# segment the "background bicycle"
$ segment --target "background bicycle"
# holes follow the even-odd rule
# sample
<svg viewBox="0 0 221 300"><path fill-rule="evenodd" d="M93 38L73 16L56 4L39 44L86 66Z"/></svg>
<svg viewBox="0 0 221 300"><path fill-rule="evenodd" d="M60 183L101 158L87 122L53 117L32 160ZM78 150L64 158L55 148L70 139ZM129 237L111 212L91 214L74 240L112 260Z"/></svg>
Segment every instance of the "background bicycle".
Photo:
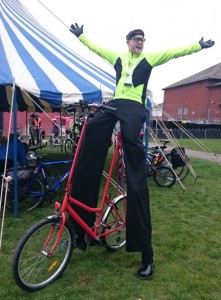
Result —
<svg viewBox="0 0 221 300"><path fill-rule="evenodd" d="M57 190L60 188L67 178L69 174L72 160L58 160L60 161L40 162L34 170L31 177L28 181L25 192L25 196L30 206L28 210L31 210L37 207L41 207L43 205L48 202L51 203L53 199L55 199L57 194ZM63 171L61 176L60 171L62 167Z"/></svg>
<svg viewBox="0 0 221 300"><path fill-rule="evenodd" d="M77 146L81 132L85 117L85 109L86 109L83 104L82 106L78 107L69 108L67 107L63 109L67 112L71 113L73 121L69 134L65 140L64 144L65 152L68 158L72 158L74 157ZM94 113L92 110L87 116L87 118L89 118L93 117Z"/></svg>
<svg viewBox="0 0 221 300"><path fill-rule="evenodd" d="M147 153L146 160L146 171L147 177L153 177L154 182L160 187L172 187L176 182L176 176L172 168L167 165L163 165L162 163L165 159L162 153L156 149L155 148L153 152L148 151ZM119 181L122 183L126 179L125 168L123 149L121 149L121 153L120 154L121 157L120 164L117 160L117 166L119 177ZM116 129L113 134L113 145L115 145L115 141L120 137L121 139L120 132L120 126L121 125L117 124ZM140 138L142 139L142 132Z"/></svg>
<svg viewBox="0 0 221 300"><path fill-rule="evenodd" d="M176 176L172 168L167 165L163 165L164 158L162 154L154 152L155 153L148 152L147 155L146 159L147 173L147 177L153 177L154 180L156 184L160 187L172 187L176 182Z"/></svg>
<svg viewBox="0 0 221 300"><path fill-rule="evenodd" d="M35 154L39 147L31 148L36 150L27 153L28 159L28 167L24 169L24 168L19 167L17 171L18 187L18 196L19 204L20 208L25 209L29 211L37 207L39 207L48 202L51 203L52 199L56 198L57 193L56 193L68 176L72 160L68 160L50 161L52 162L44 161L48 154ZM14 202L13 191L14 168L6 171L6 176L10 176L12 180L9 184L8 197L7 199L8 207L13 207Z"/></svg>
<svg viewBox="0 0 221 300"><path fill-rule="evenodd" d="M159 165L164 164L164 165L168 165L173 169L176 174L178 179L181 180L185 179L189 173L190 172L190 168L189 159L185 153L185 149L180 147L175 147L171 149L173 150L167 151L166 152L167 146L167 144L170 143L170 140L161 140L159 141L163 144L159 146L154 146L150 148L151 151L157 155L157 154L164 157L165 159L158 162Z"/></svg>

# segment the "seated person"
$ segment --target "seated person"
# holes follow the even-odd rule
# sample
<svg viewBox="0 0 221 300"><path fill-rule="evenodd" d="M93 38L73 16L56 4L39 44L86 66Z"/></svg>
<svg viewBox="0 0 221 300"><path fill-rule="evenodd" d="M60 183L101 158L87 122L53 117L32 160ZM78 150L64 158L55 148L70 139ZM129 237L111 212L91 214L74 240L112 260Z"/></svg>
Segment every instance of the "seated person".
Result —
<svg viewBox="0 0 221 300"><path fill-rule="evenodd" d="M19 140L17 138L17 162L22 166L26 166L27 164L27 149L26 145ZM12 134L10 134L8 149L7 164L7 169L12 168L14 165L14 135ZM0 172L3 173L4 171L6 155L7 147L7 141L6 141L0 145Z"/></svg>

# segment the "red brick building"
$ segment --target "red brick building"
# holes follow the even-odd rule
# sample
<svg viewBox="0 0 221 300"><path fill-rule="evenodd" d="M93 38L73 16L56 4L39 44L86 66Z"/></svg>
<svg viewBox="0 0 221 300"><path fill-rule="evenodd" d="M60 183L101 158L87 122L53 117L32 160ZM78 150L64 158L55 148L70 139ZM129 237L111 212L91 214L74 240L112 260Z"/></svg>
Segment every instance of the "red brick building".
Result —
<svg viewBox="0 0 221 300"><path fill-rule="evenodd" d="M206 123L212 123L221 124L221 63L213 66L187 78L173 84L163 89L165 91L164 96L163 111L167 112L172 118L179 121L186 120L189 122ZM168 117L163 116L164 119L168 120Z"/></svg>

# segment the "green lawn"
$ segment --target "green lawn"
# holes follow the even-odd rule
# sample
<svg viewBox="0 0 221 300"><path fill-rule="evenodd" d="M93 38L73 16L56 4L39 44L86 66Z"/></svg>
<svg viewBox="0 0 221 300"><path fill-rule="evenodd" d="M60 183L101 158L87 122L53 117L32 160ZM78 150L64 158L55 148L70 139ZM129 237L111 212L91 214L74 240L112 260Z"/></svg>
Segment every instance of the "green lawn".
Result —
<svg viewBox="0 0 221 300"><path fill-rule="evenodd" d="M211 152L218 154L221 154L221 140L219 139L202 139L198 140L186 139L179 139L177 140L179 144L179 145L187 149L197 150L199 151L203 151L202 148L203 145L203 149L207 148L211 150ZM168 145L172 146L172 143L168 143L167 145L170 146ZM154 141L150 139L150 143ZM159 144L162 144L159 139Z"/></svg>
<svg viewBox="0 0 221 300"><path fill-rule="evenodd" d="M12 211L7 211L5 221L2 248L0 255L1 270L0 275L0 299L12 299L21 300L25 298L37 300L61 300L65 299L90 300L153 300L175 300L179 299L186 300L196 300L200 299L211 300L221 300L221 257L220 253L221 245L220 233L221 215L220 186L221 169L219 165L213 162L191 159L192 166L198 175L197 181L190 173L184 181L185 193L178 183L171 188L158 188L151 178L148 179L150 192L153 229L153 243L155 255L155 269L154 279L150 281L143 281L136 278L135 274L139 267L140 257L139 253L126 253L124 249L111 253L99 246L90 247L86 253L79 250L74 250L71 262L61 278L43 290L33 293L26 292L18 288L13 281L11 269L13 252L20 238L30 225L52 213L54 208L49 203L46 207L37 209L29 213L20 210L18 219L14 219ZM213 141L211 145L218 148L218 141ZM59 158L59 153L55 153L53 157Z"/></svg>

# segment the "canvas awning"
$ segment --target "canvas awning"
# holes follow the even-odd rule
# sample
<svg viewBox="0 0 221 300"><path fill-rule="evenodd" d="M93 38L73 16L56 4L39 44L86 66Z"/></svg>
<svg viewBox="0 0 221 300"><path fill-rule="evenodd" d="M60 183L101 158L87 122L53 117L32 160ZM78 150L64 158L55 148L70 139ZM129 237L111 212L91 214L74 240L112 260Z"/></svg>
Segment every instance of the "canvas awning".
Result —
<svg viewBox="0 0 221 300"><path fill-rule="evenodd" d="M51 107L57 108L64 104L83 99L92 102L97 101L101 102L103 98L110 98L113 93L115 85L115 80L114 76L91 63L67 47L38 23L22 4L19 0L1 0L0 7L0 56L1 60L0 69L0 94L1 98L0 105L0 111L9 111L10 93L11 88L14 82L16 87L22 90L18 94L18 108L23 110L25 106L34 108L22 91L24 91L38 99L44 100L42 106L47 107L46 101Z"/></svg>

